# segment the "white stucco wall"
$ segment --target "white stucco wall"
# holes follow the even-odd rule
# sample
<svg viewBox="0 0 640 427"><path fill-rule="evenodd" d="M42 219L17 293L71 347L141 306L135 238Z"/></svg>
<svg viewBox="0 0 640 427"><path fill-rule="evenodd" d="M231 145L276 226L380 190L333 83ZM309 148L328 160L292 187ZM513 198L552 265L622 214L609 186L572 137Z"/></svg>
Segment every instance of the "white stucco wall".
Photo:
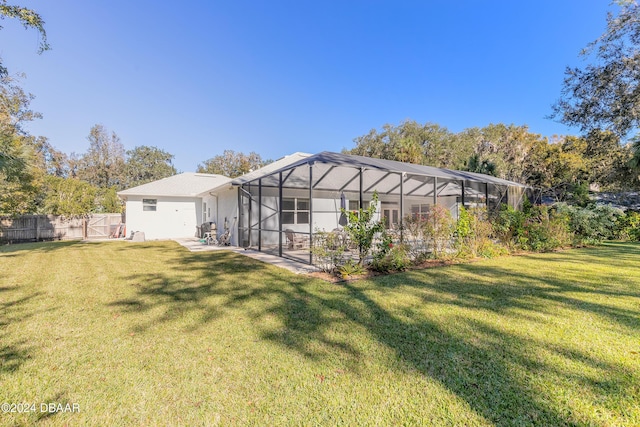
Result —
<svg viewBox="0 0 640 427"><path fill-rule="evenodd" d="M143 196L128 196L126 204L126 220L127 236L131 235L132 231L144 231L146 240L192 237L196 236L196 226L202 223L202 207L200 198L158 197L144 196L144 199L157 199L156 211L143 211Z"/></svg>
<svg viewBox="0 0 640 427"><path fill-rule="evenodd" d="M226 217L228 225L231 230L231 244L237 247L238 229L238 191L237 187L225 186L222 188L218 189L205 197L204 200L208 200L207 204L211 203L211 218L209 221L215 222L217 226L217 232L220 236L224 231L224 222Z"/></svg>

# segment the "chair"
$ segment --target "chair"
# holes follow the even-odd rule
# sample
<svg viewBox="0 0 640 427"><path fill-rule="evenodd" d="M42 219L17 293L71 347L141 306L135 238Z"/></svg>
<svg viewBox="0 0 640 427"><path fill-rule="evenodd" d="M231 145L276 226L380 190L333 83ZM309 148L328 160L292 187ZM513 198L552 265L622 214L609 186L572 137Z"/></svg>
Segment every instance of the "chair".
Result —
<svg viewBox="0 0 640 427"><path fill-rule="evenodd" d="M200 227L196 227L201 231L201 239L203 239L205 244L210 245L218 245L219 243L217 236L216 222L206 222L208 223L203 223Z"/></svg>
<svg viewBox="0 0 640 427"><path fill-rule="evenodd" d="M304 247L308 241L308 237L299 235L292 229L286 229L285 232L286 237L289 250L290 249L296 249Z"/></svg>
<svg viewBox="0 0 640 427"><path fill-rule="evenodd" d="M229 229L226 229L224 233L219 237L218 241L218 245L221 246L230 246L231 244L231 233Z"/></svg>

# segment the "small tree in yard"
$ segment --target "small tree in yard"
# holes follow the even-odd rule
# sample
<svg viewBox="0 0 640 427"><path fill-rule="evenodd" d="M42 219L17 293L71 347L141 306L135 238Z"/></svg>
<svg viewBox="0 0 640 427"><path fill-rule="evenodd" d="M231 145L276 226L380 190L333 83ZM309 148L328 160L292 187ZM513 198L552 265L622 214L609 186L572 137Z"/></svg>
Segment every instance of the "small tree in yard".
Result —
<svg viewBox="0 0 640 427"><path fill-rule="evenodd" d="M359 265L363 266L366 257L370 252L375 234L384 231L384 224L380 221L374 221L373 218L375 214L378 200L377 192L374 192L370 205L365 209L361 208L357 211L348 211L342 208L342 212L347 216L348 222L344 227L353 242L357 245L359 253Z"/></svg>
<svg viewBox="0 0 640 427"><path fill-rule="evenodd" d="M456 230L456 223L448 209L440 205L434 205L431 208L423 225L423 232L425 236L430 243L433 257L437 259L442 257L446 252L447 247L450 245L453 235Z"/></svg>

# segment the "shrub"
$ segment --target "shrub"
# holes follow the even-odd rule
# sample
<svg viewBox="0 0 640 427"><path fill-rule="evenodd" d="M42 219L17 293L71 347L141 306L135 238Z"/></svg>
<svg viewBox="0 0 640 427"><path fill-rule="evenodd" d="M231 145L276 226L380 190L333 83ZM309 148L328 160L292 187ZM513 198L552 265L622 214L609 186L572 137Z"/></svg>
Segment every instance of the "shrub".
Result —
<svg viewBox="0 0 640 427"><path fill-rule="evenodd" d="M314 259L314 264L319 267L322 271L329 273L335 273L339 265L344 263L346 247L342 238L337 233L331 232L317 231L314 233L313 246L311 249Z"/></svg>
<svg viewBox="0 0 640 427"><path fill-rule="evenodd" d="M430 208L423 226L423 233L425 238L429 244L434 258L440 258L444 255L451 244L456 227L456 223L448 209L439 205L435 205Z"/></svg>
<svg viewBox="0 0 640 427"><path fill-rule="evenodd" d="M403 223L405 240L409 256L416 262L420 262L429 257L437 258L441 258L446 256L451 245L456 228L456 223L449 210L443 206L437 205L433 205L425 216L406 216Z"/></svg>
<svg viewBox="0 0 640 427"><path fill-rule="evenodd" d="M344 228L358 249L359 259L359 265L364 267L364 260L369 253L372 245L375 234L384 230L384 224L380 221L374 221L373 218L375 214L378 200L377 192L374 192L371 203L367 209L359 209L359 211L348 211L342 208L342 212L347 216L348 222Z"/></svg>
<svg viewBox="0 0 640 427"><path fill-rule="evenodd" d="M456 241L457 255L463 257L474 257L493 252L487 248L493 248L495 245L490 238L492 231L492 225L487 219L487 213L486 209L478 208L467 209L461 206L459 213L459 217L455 231Z"/></svg>
<svg viewBox="0 0 640 427"><path fill-rule="evenodd" d="M624 215L623 210L606 205L593 205L586 207L572 206L565 203L558 203L556 207L559 213L568 217L569 229L574 235L574 243L579 245L584 244L598 244L605 240L616 238L616 230L618 227L618 218Z"/></svg>
<svg viewBox="0 0 640 427"><path fill-rule="evenodd" d="M534 206L530 210L523 225L523 235L520 240L522 249L527 250L541 252L550 251L571 244L572 237L569 228L569 218L553 209L546 206Z"/></svg>
<svg viewBox="0 0 640 427"><path fill-rule="evenodd" d="M391 244L390 248L381 256L374 257L371 267L373 270L382 272L395 271L400 271L404 270L412 264L409 254L409 249L407 245L401 244L395 245Z"/></svg>
<svg viewBox="0 0 640 427"><path fill-rule="evenodd" d="M428 251L427 240L424 235L424 225L425 219L419 216L408 215L403 219L404 241L408 247L408 253L411 259L415 262L420 262L428 257Z"/></svg>
<svg viewBox="0 0 640 427"><path fill-rule="evenodd" d="M523 211L519 211L508 205L502 204L499 211L492 219L492 225L493 233L498 240L506 247L512 250L520 245L525 234L525 225L526 215Z"/></svg>
<svg viewBox="0 0 640 427"><path fill-rule="evenodd" d="M350 276L364 274L366 271L364 267L359 263L358 263L353 260L349 259L343 264L338 267L338 271L342 278L346 279Z"/></svg>
<svg viewBox="0 0 640 427"><path fill-rule="evenodd" d="M633 211L628 211L623 215L619 216L616 225L616 238L623 240L640 241L640 213Z"/></svg>

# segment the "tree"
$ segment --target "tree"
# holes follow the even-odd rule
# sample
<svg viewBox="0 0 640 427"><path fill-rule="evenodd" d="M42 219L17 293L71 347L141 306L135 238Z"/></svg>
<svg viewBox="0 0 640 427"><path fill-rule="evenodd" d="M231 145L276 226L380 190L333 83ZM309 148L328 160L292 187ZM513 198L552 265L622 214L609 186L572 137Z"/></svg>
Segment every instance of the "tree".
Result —
<svg viewBox="0 0 640 427"><path fill-rule="evenodd" d="M613 132L620 137L624 137L632 130L640 126L640 7L636 1L619 1L620 9L618 15L608 13L606 31L579 54L586 58L592 56L594 61L583 68L567 67L560 99L554 104L551 116L568 125L577 126L585 133L595 129L605 129Z"/></svg>
<svg viewBox="0 0 640 427"><path fill-rule="evenodd" d="M19 20L26 29L30 28L38 30L41 37L39 45L39 53L40 53L51 48L47 41L47 36L44 27L44 22L38 13L30 9L24 7L13 5L7 5L5 0L0 0L0 19L3 20L6 18L14 18ZM0 77L6 77L8 73L1 60L0 61Z"/></svg>
<svg viewBox="0 0 640 427"><path fill-rule="evenodd" d="M24 123L39 117L39 115L30 110L29 106L32 96L24 92L15 82L13 78L6 76L0 78L0 213L15 215L29 212L33 210L37 192L39 172L34 166L34 154L32 148L29 144L31 137L22 127Z"/></svg>
<svg viewBox="0 0 640 427"><path fill-rule="evenodd" d="M467 140L462 140L445 128L433 123L420 124L413 120L406 120L397 126L385 124L380 132L373 129L366 135L355 138L356 147L350 150L342 150L349 154L410 163L433 166L441 168L461 169L473 151Z"/></svg>
<svg viewBox="0 0 640 427"><path fill-rule="evenodd" d="M49 175L44 178L44 184L42 189L44 197L40 204L39 211L44 214L61 215L70 217L77 216L83 216L95 211L95 202L99 189L87 182L72 178L67 178Z"/></svg>
<svg viewBox="0 0 640 427"><path fill-rule="evenodd" d="M82 156L80 160L77 174L79 178L91 184L100 188L104 188L115 187L119 189L124 189L126 184L125 173L125 151L120 139L114 131L110 133L100 123L92 127L88 138L90 145L87 153Z"/></svg>
<svg viewBox="0 0 640 427"><path fill-rule="evenodd" d="M99 188L95 202L95 211L99 213L121 213L123 210L123 202L117 195L117 191L116 187L112 187L108 188Z"/></svg>
<svg viewBox="0 0 640 427"><path fill-rule="evenodd" d="M49 175L60 177L64 177L68 176L69 170L69 166L68 157L63 152L59 151L50 143L46 137L40 136L36 138L30 138L29 144L33 149L35 157L35 167Z"/></svg>
<svg viewBox="0 0 640 427"><path fill-rule="evenodd" d="M206 160L203 164L199 164L197 168L198 173L218 174L234 178L259 168L271 162L270 160L262 160L261 155L251 151L248 155L240 152L236 152L232 150L225 150L222 155L218 155L210 159Z"/></svg>
<svg viewBox="0 0 640 427"><path fill-rule="evenodd" d="M547 143L546 139L529 131L527 126L506 125L501 124L491 124L483 128L473 128L467 129L458 135L458 141L466 141L460 145L471 148L472 152L466 155L465 166L453 169L463 169L491 174L501 178L522 183L526 183L534 176L539 174L538 168L543 157Z"/></svg>
<svg viewBox="0 0 640 427"><path fill-rule="evenodd" d="M36 172L31 165L33 156L22 136L2 133L0 136L0 214L18 215L28 213L33 210L38 189L36 177Z"/></svg>
<svg viewBox="0 0 640 427"><path fill-rule="evenodd" d="M344 228L353 242L357 245L359 258L358 263L360 266L364 266L365 257L369 254L375 234L384 231L384 225L382 221L374 219L378 204L378 195L375 191L368 208L361 208L357 211L349 211L341 208L342 214L346 215L348 221Z"/></svg>
<svg viewBox="0 0 640 427"><path fill-rule="evenodd" d="M631 168L635 170L640 170L640 135L637 135L630 141L631 145L631 149L632 155L628 163Z"/></svg>
<svg viewBox="0 0 640 427"><path fill-rule="evenodd" d="M486 159L480 161L480 156L477 154L473 154L470 158L467 165L466 170L471 172L480 173L488 175L495 176L496 172L496 168L495 164L490 161Z"/></svg>
<svg viewBox="0 0 640 427"><path fill-rule="evenodd" d="M174 155L155 147L145 146L139 146L126 152L127 157L126 164L126 186L129 187L140 185L177 174L172 162Z"/></svg>
<svg viewBox="0 0 640 427"><path fill-rule="evenodd" d="M440 167L458 169L462 168L466 161L473 152L471 146L443 127L432 123L420 124L412 120L407 120L396 126L385 124L380 132L374 129L366 135L355 138L356 147L350 150L343 150L350 154Z"/></svg>

